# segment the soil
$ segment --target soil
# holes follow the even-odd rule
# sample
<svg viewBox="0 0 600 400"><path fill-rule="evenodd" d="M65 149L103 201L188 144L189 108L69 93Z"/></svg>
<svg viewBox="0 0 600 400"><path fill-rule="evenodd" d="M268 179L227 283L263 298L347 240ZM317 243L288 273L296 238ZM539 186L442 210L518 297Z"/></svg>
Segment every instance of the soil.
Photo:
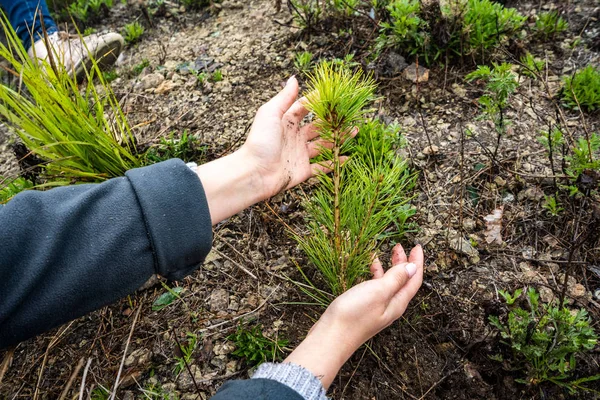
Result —
<svg viewBox="0 0 600 400"><path fill-rule="evenodd" d="M413 84L394 69L397 55L388 53L376 63L367 63L368 52L364 39L376 33L366 21L343 26L347 33L317 30L308 35L295 27L285 4L278 12L273 1L224 1L211 9L191 12L168 0L164 11L149 19L145 0L115 5L97 30L120 30L124 24L137 19L147 27L140 44L128 47L118 62L119 78L112 83L126 110L140 142L155 142L162 137L187 131L209 147L207 160L229 153L241 144L258 107L275 94L294 71L294 54L308 49L318 57L342 57L350 51L378 78L380 99L375 115L385 121L400 123L408 144L402 151L418 176L412 230L401 240L406 249L418 243L424 245L427 266L424 285L403 317L358 351L337 376L328 394L334 399L598 399L591 393L571 394L551 384L528 386L514 381L522 375L489 358L504 351L499 338L488 322L488 315L505 315L506 309L496 291L535 286L545 303L559 297L568 270L566 297L573 307L586 308L600 333L600 207L592 200L563 199L564 213L552 218L542 206L544 194L553 194L553 173L546 153L535 137L557 117L555 100L548 97L560 90L560 78L588 64L600 65L598 3L593 0L573 0L569 2L506 1L526 15L557 7L565 10L570 24L569 32L554 41L525 41L529 52L548 59L547 87L524 76L505 117L512 122L495 158L491 157L497 138L489 122L479 119L478 97L483 93L481 84L464 82L464 75L474 69L470 62L430 68L428 82ZM159 311L152 311L152 302L166 290L157 280L126 299L0 353L8 368L0 381L0 398L57 398L65 391L66 398L77 397L86 367L85 389L113 388L121 363L125 359L117 399L151 398L151 391L176 394L182 399L207 399L228 379L247 378L254 370L232 354L234 347L227 338L241 322L262 325L265 336L288 339L287 352L298 344L322 310L314 306L293 304L310 302L285 276L301 281L296 264L314 278L314 273L281 222L302 229L304 222L301 203L314 181L237 214L215 228L214 250L198 271L177 284L185 288L180 300ZM599 131L599 114L584 114L562 109L572 136ZM0 129L0 176L19 175L18 164L10 148L11 136ZM185 70L186 63L222 69L224 81L199 86L197 78ZM188 368L177 375L173 372L188 332L198 334L199 342ZM599 347L577 358L576 378L600 372ZM487 243L485 217L502 208L502 242ZM132 69L146 58L150 64L137 77ZM576 35L581 35L581 45L569 47ZM392 244L385 243L381 252L388 252Z"/></svg>

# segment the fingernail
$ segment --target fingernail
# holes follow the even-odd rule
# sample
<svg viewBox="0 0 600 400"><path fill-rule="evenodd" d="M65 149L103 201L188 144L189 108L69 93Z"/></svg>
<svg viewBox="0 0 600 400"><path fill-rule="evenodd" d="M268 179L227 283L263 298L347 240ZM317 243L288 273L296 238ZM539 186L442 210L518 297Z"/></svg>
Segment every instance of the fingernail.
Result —
<svg viewBox="0 0 600 400"><path fill-rule="evenodd" d="M415 275L417 268L417 266L413 263L408 263L405 267L408 277L410 278Z"/></svg>
<svg viewBox="0 0 600 400"><path fill-rule="evenodd" d="M286 86L290 84L295 78L295 75L292 75L288 80L286 83Z"/></svg>

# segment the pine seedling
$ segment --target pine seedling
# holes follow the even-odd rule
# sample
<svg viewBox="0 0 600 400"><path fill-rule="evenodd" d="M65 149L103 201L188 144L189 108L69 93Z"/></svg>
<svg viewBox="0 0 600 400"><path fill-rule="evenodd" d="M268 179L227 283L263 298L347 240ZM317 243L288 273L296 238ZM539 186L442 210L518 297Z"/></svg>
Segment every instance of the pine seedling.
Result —
<svg viewBox="0 0 600 400"><path fill-rule="evenodd" d="M0 84L0 114L7 122L9 126L32 152L47 162L44 166L43 178L47 180L46 185L62 185L81 180L97 181L123 175L126 170L141 166L141 161L135 153L135 140L125 116L110 86L106 82L95 61L90 69L86 71L87 82L82 91L78 85L76 78L70 75L53 54L49 62L31 60L14 30L3 15L0 22L7 36L7 45L0 44L0 58L5 58L12 67L5 67L6 72L18 78L24 87L15 89ZM93 81L96 76L102 89L97 89Z"/></svg>
<svg viewBox="0 0 600 400"><path fill-rule="evenodd" d="M371 77L364 77L361 71L352 72L341 64L321 63L310 77L307 106L316 116L315 124L323 139L333 144L331 149L322 149L323 163L332 169L332 175L319 174L321 184L305 207L309 216L309 234L303 237L296 235L296 239L312 264L320 271L333 295L337 296L368 277L371 259L378 246L377 240L386 237L386 229L396 222L400 229L412 211L409 206L406 191L411 188L414 181L407 169L405 162L397 157L393 149L391 137L398 134L377 122L364 123L367 106L373 98L375 85ZM329 298L319 295L312 298L323 304L327 304ZM361 126L356 140L350 138L356 126ZM344 164L343 157L349 157Z"/></svg>

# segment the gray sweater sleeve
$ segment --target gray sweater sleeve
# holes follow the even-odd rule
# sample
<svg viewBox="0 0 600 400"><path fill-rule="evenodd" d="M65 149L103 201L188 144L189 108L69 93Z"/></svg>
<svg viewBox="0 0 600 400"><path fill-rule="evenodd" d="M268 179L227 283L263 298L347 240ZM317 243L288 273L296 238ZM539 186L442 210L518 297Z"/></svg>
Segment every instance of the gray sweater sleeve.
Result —
<svg viewBox="0 0 600 400"><path fill-rule="evenodd" d="M180 279L195 270L209 252L212 241L211 219L203 188L198 177L180 160L175 159L150 166L128 171L125 177L112 179L104 183L69 186L43 192L29 191L20 194L0 208L0 348L7 347L106 305L135 291L154 273L171 280Z"/></svg>
<svg viewBox="0 0 600 400"><path fill-rule="evenodd" d="M303 367L292 363L265 363L260 366L252 377L252 379L267 379L274 380L287 386L301 395L304 400L327 400L326 393L321 381L309 371Z"/></svg>

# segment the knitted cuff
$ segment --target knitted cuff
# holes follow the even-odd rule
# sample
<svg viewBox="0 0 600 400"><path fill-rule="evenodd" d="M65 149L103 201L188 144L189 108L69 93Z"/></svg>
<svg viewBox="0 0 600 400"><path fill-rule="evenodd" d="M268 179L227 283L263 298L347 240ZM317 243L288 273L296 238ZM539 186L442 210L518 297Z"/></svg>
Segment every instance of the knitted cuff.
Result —
<svg viewBox="0 0 600 400"><path fill-rule="evenodd" d="M289 387L297 392L306 400L327 400L326 393L319 379L306 369L297 365L289 363L283 363L279 364L273 363L262 363L252 377L252 379L261 378L269 379L277 381Z"/></svg>

